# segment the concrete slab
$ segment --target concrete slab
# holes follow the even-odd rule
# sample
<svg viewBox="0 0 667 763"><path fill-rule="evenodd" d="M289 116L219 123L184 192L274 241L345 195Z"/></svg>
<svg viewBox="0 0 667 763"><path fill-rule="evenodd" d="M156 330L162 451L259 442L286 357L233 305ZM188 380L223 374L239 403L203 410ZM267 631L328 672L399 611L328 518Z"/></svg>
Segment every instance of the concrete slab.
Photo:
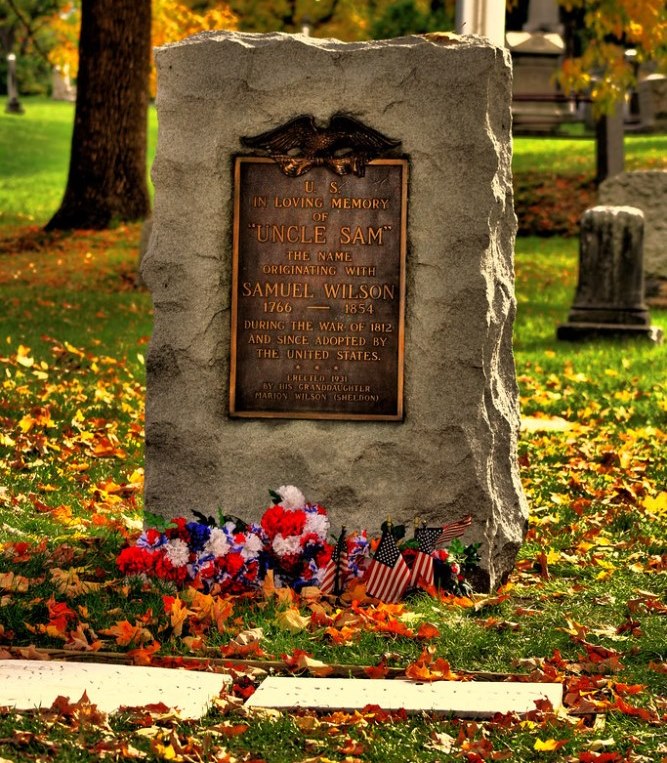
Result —
<svg viewBox="0 0 667 763"><path fill-rule="evenodd" d="M24 709L50 706L58 696L68 697L71 703L78 701L85 691L90 701L104 712L113 713L123 706L143 706L147 704L162 703L171 708L178 708L184 717L197 718L205 713L211 701L231 679L226 675L171 669L95 663L83 663L59 661L0 660L0 705Z"/></svg>
<svg viewBox="0 0 667 763"><path fill-rule="evenodd" d="M535 710L535 700L549 700L555 709L562 704L562 685L557 683L473 682L444 681L429 683L417 683L399 680L374 680L331 678L299 678L267 677L247 702L245 706L281 709L303 708L329 710L359 710L368 705L377 705L386 711L404 709L409 713L428 712L465 718L487 718L497 713L524 713Z"/></svg>

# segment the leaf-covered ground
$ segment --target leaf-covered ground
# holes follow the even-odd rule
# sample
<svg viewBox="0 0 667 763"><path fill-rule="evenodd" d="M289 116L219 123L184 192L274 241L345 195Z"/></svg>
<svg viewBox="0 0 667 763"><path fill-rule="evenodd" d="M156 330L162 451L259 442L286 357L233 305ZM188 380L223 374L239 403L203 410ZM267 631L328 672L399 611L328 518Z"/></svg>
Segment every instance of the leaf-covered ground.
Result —
<svg viewBox="0 0 667 763"><path fill-rule="evenodd" d="M141 505L144 377L143 354L151 323L149 295L135 286L137 226L122 226L111 232L50 236L25 228L6 233L0 245L0 283L6 300L0 326L0 655L112 660L233 672L235 688L200 722L188 722L158 707L106 717L77 696L39 713L0 711L0 758L11 760L169 759L173 760L338 761L652 761L667 760L666 555L665 347L607 342L572 347L554 341L555 325L566 316L576 273L575 241L522 239L517 255L518 318L515 341L524 423L520 446L522 477L531 506L530 530L511 581L499 592L472 600L420 597L400 605L372 605L358 589L339 603L318 597L302 599L268 586L256 596L228 599L120 578L113 561L120 547L139 533ZM355 676L389 680L487 679L497 675L564 682L565 710L538 709L527 718L500 716L487 723L387 714L372 708L360 713L247 714L240 705L266 671ZM667 315L654 313L654 320L667 329Z"/></svg>

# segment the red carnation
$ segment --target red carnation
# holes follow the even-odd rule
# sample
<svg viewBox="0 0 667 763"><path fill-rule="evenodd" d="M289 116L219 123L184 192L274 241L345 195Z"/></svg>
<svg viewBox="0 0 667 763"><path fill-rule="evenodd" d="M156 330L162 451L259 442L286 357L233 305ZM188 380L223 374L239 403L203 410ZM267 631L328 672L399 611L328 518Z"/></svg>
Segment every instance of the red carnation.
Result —
<svg viewBox="0 0 667 763"><path fill-rule="evenodd" d="M271 541L281 530L283 515L285 512L282 506L274 505L265 511L261 519L261 525Z"/></svg>
<svg viewBox="0 0 667 763"><path fill-rule="evenodd" d="M224 557L225 561L225 569L232 577L236 577L244 565L245 562L240 553L229 553Z"/></svg>
<svg viewBox="0 0 667 763"><path fill-rule="evenodd" d="M118 556L116 562L121 572L126 575L146 573L150 572L153 567L156 555L149 550L144 548L133 546L122 550Z"/></svg>
<svg viewBox="0 0 667 763"><path fill-rule="evenodd" d="M179 538L188 543L190 537L186 526L188 521L183 517L178 517L173 519L171 524L176 526L171 526L166 529L166 534L169 539Z"/></svg>
<svg viewBox="0 0 667 763"><path fill-rule="evenodd" d="M293 536L300 536L303 532L306 521L306 513L302 510L290 510L284 512L281 528L281 532L284 537Z"/></svg>

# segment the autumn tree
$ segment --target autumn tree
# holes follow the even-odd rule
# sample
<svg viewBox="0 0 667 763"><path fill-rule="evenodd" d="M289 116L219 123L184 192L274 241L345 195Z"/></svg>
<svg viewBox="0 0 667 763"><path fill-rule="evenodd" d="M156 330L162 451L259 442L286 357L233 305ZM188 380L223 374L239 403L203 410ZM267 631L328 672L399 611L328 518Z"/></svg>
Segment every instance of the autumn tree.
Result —
<svg viewBox="0 0 667 763"><path fill-rule="evenodd" d="M572 30L569 41L570 47L559 78L565 92L588 93L599 111L608 111L623 98L628 88L636 80L636 65L651 61L659 68L667 69L667 7L663 0L559 0L566 25ZM625 54L626 49L634 49L634 59L630 61Z"/></svg>
<svg viewBox="0 0 667 763"><path fill-rule="evenodd" d="M108 227L113 220L134 220L144 218L149 210L149 197L146 176L146 142L149 68L150 62L151 0L82 0L77 95L68 180L61 206L46 226L47 230L80 228L101 229Z"/></svg>

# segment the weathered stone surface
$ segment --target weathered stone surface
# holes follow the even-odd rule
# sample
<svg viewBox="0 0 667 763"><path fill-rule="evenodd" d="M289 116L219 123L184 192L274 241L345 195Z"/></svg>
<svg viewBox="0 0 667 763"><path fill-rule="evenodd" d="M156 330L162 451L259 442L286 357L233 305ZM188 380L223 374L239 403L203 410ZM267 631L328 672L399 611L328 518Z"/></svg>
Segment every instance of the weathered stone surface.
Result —
<svg viewBox="0 0 667 763"><path fill-rule="evenodd" d="M667 170L649 170L624 172L604 181L599 187L599 202L604 205L628 205L639 208L644 214L645 221L644 244L644 267L647 278L653 277L667 279L667 216L665 212L667 205Z"/></svg>
<svg viewBox="0 0 667 763"><path fill-rule="evenodd" d="M196 509L222 509L249 518L267 503L267 488L292 483L329 508L333 524L377 530L387 515L411 522L416 513L432 523L449 521L470 511L474 524L463 540L483 542L484 585L497 585L511 569L524 532L527 513L516 464L518 401L511 342L515 306L512 259L515 224L511 195L510 54L479 39L454 37L438 42L419 37L368 43L344 43L280 34L206 33L157 50L159 139L153 174L156 190L153 230L142 270L155 304L155 326L147 358L146 508L167 516ZM232 155L244 152L239 138L261 134L301 114L312 114L323 124L336 112L347 113L388 137L400 139L410 165L405 354L405 420L401 423L230 419L228 414L232 216Z"/></svg>

